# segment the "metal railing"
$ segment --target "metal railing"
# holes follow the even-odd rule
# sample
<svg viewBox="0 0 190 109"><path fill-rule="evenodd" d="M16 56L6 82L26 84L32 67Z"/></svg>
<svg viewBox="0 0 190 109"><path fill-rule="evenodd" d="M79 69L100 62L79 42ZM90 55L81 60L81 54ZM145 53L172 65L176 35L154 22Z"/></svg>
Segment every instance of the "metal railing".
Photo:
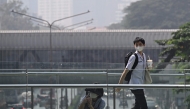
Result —
<svg viewBox="0 0 190 109"><path fill-rule="evenodd" d="M140 85L136 84L130 85L132 84L108 84L108 77L116 76L120 76L122 72L123 70L121 69L73 69L49 69L1 69L0 72L0 77L3 76L25 76L26 78L26 84L0 84L0 88L31 88L31 90L32 94L31 99L33 103L33 90L35 88L43 88L47 87L58 88L76 88L97 87L108 88L113 88L113 103L114 109L116 109L115 104L116 106L115 95L115 89L116 87L125 88L148 88L169 89L186 89L190 88L190 85L187 85L186 80L186 75L187 77L190 73L186 72L189 71L190 71L189 69L186 69L182 72L184 73L176 74L178 73L168 74L151 73L151 76L155 76L155 77L159 76L163 76L163 77L167 76L178 77L182 76L184 79L184 80L183 84L144 84ZM63 74L71 74L69 75L78 74L89 74L105 75L106 79L106 84L101 84L97 85L93 84L60 84L56 82L56 84L28 84L28 77L34 75L53 75L57 77L59 82L59 79ZM109 73L114 71L118 71L121 72L121 73ZM185 92L185 98L186 96L186 90ZM33 104L32 105L32 109L33 109ZM172 69L170 70L174 70L176 69ZM107 96L107 100L108 102L108 98ZM14 71L16 72L11 72Z"/></svg>
<svg viewBox="0 0 190 109"><path fill-rule="evenodd" d="M30 104L32 104L31 108L33 109L33 100L34 102L33 96L33 92L34 94L33 89L36 88L113 88L113 105L114 109L116 109L116 101L115 88L148 88L165 89L186 89L190 88L190 85L174 84L176 85L170 84L132 84L134 85L130 84L10 84L6 85L0 84L0 88L24 88L28 87L26 88L31 88L31 99L32 103Z"/></svg>

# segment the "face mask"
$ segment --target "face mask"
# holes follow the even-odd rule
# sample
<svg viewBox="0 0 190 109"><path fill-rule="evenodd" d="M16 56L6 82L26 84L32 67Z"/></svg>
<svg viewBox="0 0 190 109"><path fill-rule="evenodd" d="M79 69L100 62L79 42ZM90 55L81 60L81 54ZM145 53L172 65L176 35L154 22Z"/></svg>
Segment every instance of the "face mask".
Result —
<svg viewBox="0 0 190 109"><path fill-rule="evenodd" d="M138 51L142 51L144 48L144 46L138 46L136 47L135 45L135 49Z"/></svg>
<svg viewBox="0 0 190 109"><path fill-rule="evenodd" d="M93 98L97 98L98 95L94 93L90 93L90 97Z"/></svg>

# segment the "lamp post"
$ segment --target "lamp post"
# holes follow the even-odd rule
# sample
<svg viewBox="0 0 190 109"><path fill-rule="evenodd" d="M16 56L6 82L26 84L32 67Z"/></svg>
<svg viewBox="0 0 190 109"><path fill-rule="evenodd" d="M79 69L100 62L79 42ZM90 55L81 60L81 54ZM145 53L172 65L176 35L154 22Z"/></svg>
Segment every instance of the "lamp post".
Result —
<svg viewBox="0 0 190 109"><path fill-rule="evenodd" d="M25 14L17 12L13 10L11 12L21 15L26 16L30 18L31 18L42 21L47 23L50 29L50 62L52 62L52 27L54 23L59 21L74 17L89 13L91 12L89 11L82 13L70 16L56 20L51 23L50 23L46 20L32 16Z"/></svg>
<svg viewBox="0 0 190 109"><path fill-rule="evenodd" d="M2 25L1 21L2 23L2 13L3 13L1 9L0 11L0 20L1 18L0 23L0 29L1 31L2 27L1 25ZM1 6L1 5L0 4L0 6Z"/></svg>
<svg viewBox="0 0 190 109"><path fill-rule="evenodd" d="M38 26L49 28L48 26L44 25L38 23ZM52 30L54 28L55 29L62 30L57 26L52 26Z"/></svg>
<svg viewBox="0 0 190 109"><path fill-rule="evenodd" d="M89 11L82 13L70 16L56 20L51 23L49 21L39 18L25 14L17 12L13 10L11 12L24 16L26 16L30 18L31 18L45 22L47 22L45 23L49 26L50 30L50 62L52 65L51 61L52 63L52 28L54 23L59 21L74 17L75 17L89 13L91 12ZM53 109L52 104L52 89L50 89L50 109ZM51 64L51 68L52 70L52 66Z"/></svg>
<svg viewBox="0 0 190 109"><path fill-rule="evenodd" d="M46 23L36 20L35 20L31 18L29 20L36 22L38 22L38 26L46 27L50 28L49 27ZM52 28L56 28L60 30L61 30L61 28L57 26L53 25ZM42 25L43 24L45 25Z"/></svg>

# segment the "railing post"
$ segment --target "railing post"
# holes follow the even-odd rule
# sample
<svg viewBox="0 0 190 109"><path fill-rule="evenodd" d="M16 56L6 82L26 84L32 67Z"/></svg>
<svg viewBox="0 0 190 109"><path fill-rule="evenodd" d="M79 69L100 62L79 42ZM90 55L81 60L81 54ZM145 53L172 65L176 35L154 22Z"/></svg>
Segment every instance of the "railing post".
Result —
<svg viewBox="0 0 190 109"><path fill-rule="evenodd" d="M65 88L65 98L64 96L66 103L66 109L68 109L68 99L67 92L67 88Z"/></svg>
<svg viewBox="0 0 190 109"><path fill-rule="evenodd" d="M63 88L61 88L61 109L63 109L63 99L62 101L63 97Z"/></svg>
<svg viewBox="0 0 190 109"><path fill-rule="evenodd" d="M26 69L26 84L27 82L26 87L26 108L28 108L28 103L27 99L28 93L27 94L28 90L28 69Z"/></svg>
<svg viewBox="0 0 190 109"><path fill-rule="evenodd" d="M110 109L109 104L109 100L108 87L108 83L109 85L108 80L108 70L106 70L106 76L107 88L107 104L106 109Z"/></svg>
<svg viewBox="0 0 190 109"><path fill-rule="evenodd" d="M115 96L115 87L113 87L113 108L116 109L116 105Z"/></svg>
<svg viewBox="0 0 190 109"><path fill-rule="evenodd" d="M31 87L31 109L35 108L34 107L33 104L34 106L34 101L33 94L34 90L33 92L33 87Z"/></svg>
<svg viewBox="0 0 190 109"><path fill-rule="evenodd" d="M185 90L185 94L184 99L187 99L185 98L186 96L186 74L185 70L183 70L184 74L184 78ZM185 105L185 107L186 107L186 106Z"/></svg>

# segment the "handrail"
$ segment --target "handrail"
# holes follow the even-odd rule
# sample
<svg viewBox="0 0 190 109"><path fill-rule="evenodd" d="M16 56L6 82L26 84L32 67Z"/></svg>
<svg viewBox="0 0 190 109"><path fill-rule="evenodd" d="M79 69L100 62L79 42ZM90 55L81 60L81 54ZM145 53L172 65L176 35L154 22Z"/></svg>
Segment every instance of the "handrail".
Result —
<svg viewBox="0 0 190 109"><path fill-rule="evenodd" d="M106 74L106 72L28 72L28 74Z"/></svg>
<svg viewBox="0 0 190 109"><path fill-rule="evenodd" d="M162 74L154 73L150 73L151 76L183 76L186 75L182 73L180 74ZM118 76L116 75L120 76L122 74L120 73L108 73L109 76Z"/></svg>
<svg viewBox="0 0 190 109"><path fill-rule="evenodd" d="M0 88L22 88L28 86L26 87L40 88L44 87L48 88L52 87L50 88L59 88L63 87L72 88L88 88L86 87L91 88L105 88L107 87L114 88L118 87L123 88L151 88L166 89L164 88L169 89L177 89L190 88L190 85L176 84L0 84Z"/></svg>
<svg viewBox="0 0 190 109"><path fill-rule="evenodd" d="M109 70L107 71L114 70L119 70L117 71L122 70L124 70L124 67L123 69L121 68L119 69L27 69L28 71L32 70L33 71L37 71L35 70L40 71L42 70L43 71L49 70L54 71L65 71L63 70L70 71L68 70L72 71L74 70L77 71L104 71L102 70L106 71ZM181 70L179 69L153 69L156 70L164 70L166 71L171 70L169 71L173 70L171 71L177 70ZM0 71L3 70L27 70L25 69L0 69ZM183 69L185 70L189 70L190 72L190 69ZM122 72L121 71L121 73L122 73Z"/></svg>
<svg viewBox="0 0 190 109"><path fill-rule="evenodd" d="M109 73L103 71L101 72L28 72L29 75L36 74L48 74L46 75L52 74L56 75L71 74L106 74L107 73L109 77L110 76L119 76L122 74L120 73ZM184 76L185 74L189 75L187 74L190 74L190 73L186 73L176 74L162 74L154 73L150 73L151 76ZM0 73L0 77L2 75L3 76L8 75L12 75L10 76L15 75L26 75L26 72L14 72L16 73L9 72L11 73L8 72L6 73Z"/></svg>

